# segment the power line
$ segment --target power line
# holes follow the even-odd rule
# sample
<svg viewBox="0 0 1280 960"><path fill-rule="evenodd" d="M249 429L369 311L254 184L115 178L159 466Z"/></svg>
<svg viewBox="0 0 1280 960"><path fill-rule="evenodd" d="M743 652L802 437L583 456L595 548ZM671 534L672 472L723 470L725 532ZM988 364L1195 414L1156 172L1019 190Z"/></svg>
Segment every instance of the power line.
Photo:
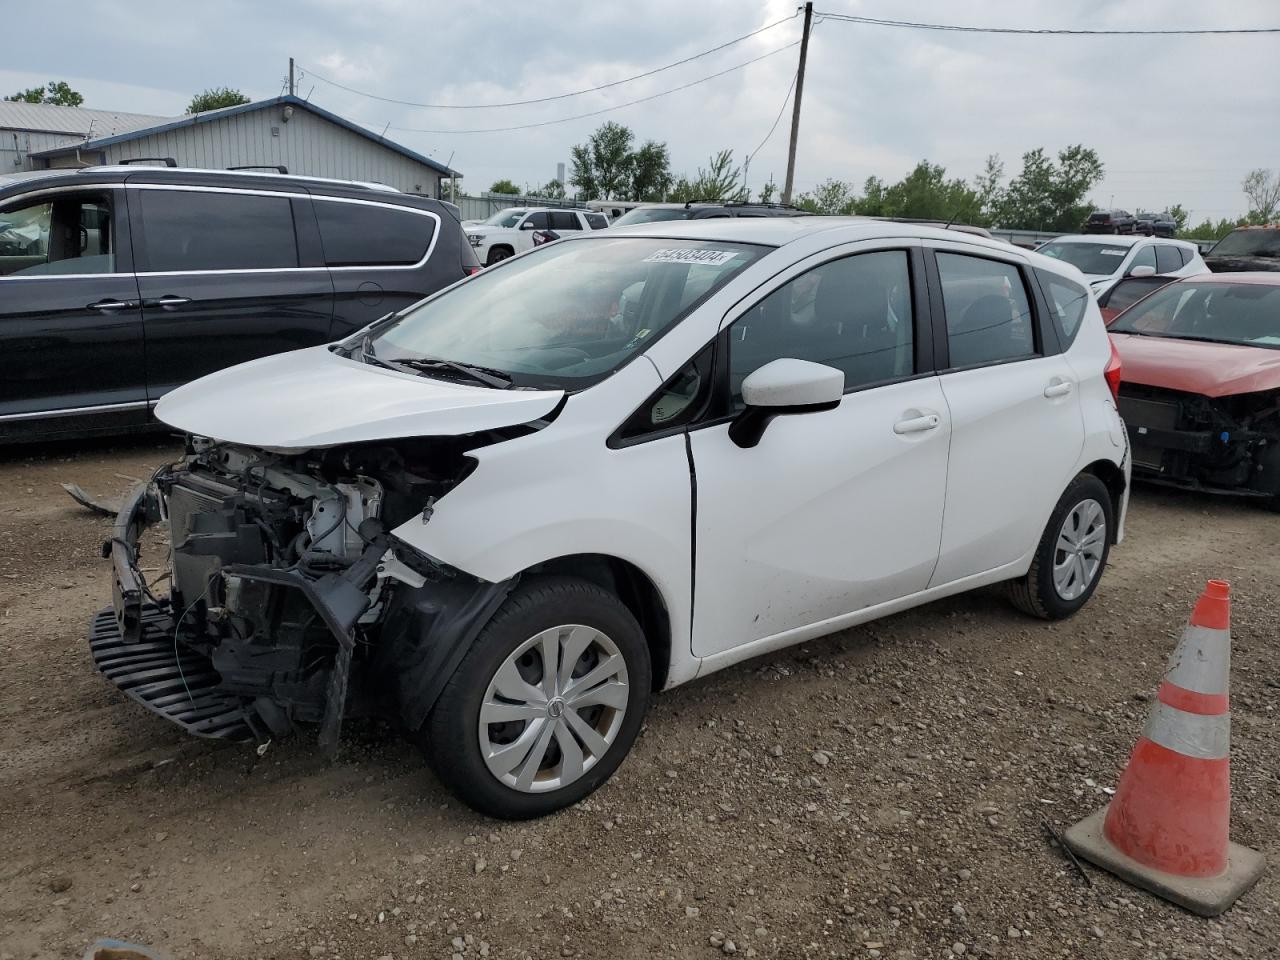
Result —
<svg viewBox="0 0 1280 960"><path fill-rule="evenodd" d="M799 74L798 69L793 77L774 122L765 137L756 148L745 156L744 166L748 164L759 152L763 148L775 131L786 109L797 81Z"/></svg>
<svg viewBox="0 0 1280 960"><path fill-rule="evenodd" d="M1251 28L1189 29L1080 29L987 27L894 20L824 12L816 12L820 18L868 25L940 31L993 34L1005 34L1055 36L1087 36L1182 35L1239 35L1280 33L1280 27Z"/></svg>
<svg viewBox="0 0 1280 960"><path fill-rule="evenodd" d="M720 51L793 20L798 16L798 12L789 17L776 21L749 33L678 61L627 78L580 90L546 97L496 103L474 104L444 104L422 103L386 97L353 88L323 76L313 70L309 70L310 76L334 87L370 99L405 106L434 109L487 109L530 105L557 101L612 88L654 75L694 61Z"/></svg>
<svg viewBox="0 0 1280 960"><path fill-rule="evenodd" d="M597 116L627 107L655 100L726 75L778 54L798 45L801 41L796 41L719 72L652 95L577 115L538 122L504 127L459 130L455 129L425 129L388 125L387 129L403 132L456 135L507 132L554 125Z"/></svg>

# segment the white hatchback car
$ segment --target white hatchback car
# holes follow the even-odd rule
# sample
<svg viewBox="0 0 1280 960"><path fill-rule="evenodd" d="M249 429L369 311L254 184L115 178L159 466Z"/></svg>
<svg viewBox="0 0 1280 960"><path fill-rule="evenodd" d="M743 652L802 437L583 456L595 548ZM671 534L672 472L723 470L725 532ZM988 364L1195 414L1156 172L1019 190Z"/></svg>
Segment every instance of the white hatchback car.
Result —
<svg viewBox="0 0 1280 960"><path fill-rule="evenodd" d="M1102 237L1097 235L1083 234L1056 237L1037 248L1036 252L1072 264L1083 273L1097 296L1101 297L1123 278L1155 276L1188 277L1209 272L1196 244L1185 241L1135 235Z"/></svg>
<svg viewBox="0 0 1280 960"><path fill-rule="evenodd" d="M1018 607L1041 618L1069 617L1088 600L1123 529L1130 470L1125 431L1114 403L1120 372L1096 306L1076 268L996 241L903 223L811 217L676 222L575 236L505 262L338 343L257 360L176 389L158 403L158 418L190 434L188 456L161 472L123 508L112 541L116 603L95 620L90 641L98 668L137 701L204 736L261 740L319 721L321 746L334 749L344 715L386 715L423 742L439 776L471 806L501 818L537 817L583 798L613 774L639 732L651 694L749 658L966 590L1004 581ZM169 524L172 593L159 600L141 577L139 531L155 521Z"/></svg>

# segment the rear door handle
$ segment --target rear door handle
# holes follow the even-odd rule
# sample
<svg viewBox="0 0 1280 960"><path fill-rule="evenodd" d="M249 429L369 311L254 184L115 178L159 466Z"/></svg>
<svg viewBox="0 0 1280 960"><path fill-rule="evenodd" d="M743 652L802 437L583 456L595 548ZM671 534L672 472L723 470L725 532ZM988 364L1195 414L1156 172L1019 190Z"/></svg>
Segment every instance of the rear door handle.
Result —
<svg viewBox="0 0 1280 960"><path fill-rule="evenodd" d="M893 429L896 434L901 435L922 432L934 429L940 424L940 416L936 414L926 414L905 419L895 423Z"/></svg>
<svg viewBox="0 0 1280 960"><path fill-rule="evenodd" d="M142 305L145 307L159 307L163 309L172 309L190 303L192 299L171 295L166 295L154 300L144 300Z"/></svg>
<svg viewBox="0 0 1280 960"><path fill-rule="evenodd" d="M104 312L110 312L118 310L136 308L140 305L135 301L127 301L115 299L103 299L86 305L86 309Z"/></svg>
<svg viewBox="0 0 1280 960"><path fill-rule="evenodd" d="M1044 390L1043 395L1047 398L1056 398L1066 396L1071 392L1073 385L1071 381L1060 378L1054 378Z"/></svg>

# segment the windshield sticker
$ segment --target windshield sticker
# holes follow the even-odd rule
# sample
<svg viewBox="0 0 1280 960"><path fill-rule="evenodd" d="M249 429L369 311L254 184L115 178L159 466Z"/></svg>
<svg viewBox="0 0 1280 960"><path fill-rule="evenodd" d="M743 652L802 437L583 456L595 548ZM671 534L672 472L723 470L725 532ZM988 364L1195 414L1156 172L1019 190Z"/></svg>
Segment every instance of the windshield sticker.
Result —
<svg viewBox="0 0 1280 960"><path fill-rule="evenodd" d="M722 266L740 254L736 251L701 249L673 248L675 249L659 249L646 258L644 262L680 263Z"/></svg>
<svg viewBox="0 0 1280 960"><path fill-rule="evenodd" d="M1099 255L1123 257L1128 251L1124 249L1101 249L1097 251Z"/></svg>

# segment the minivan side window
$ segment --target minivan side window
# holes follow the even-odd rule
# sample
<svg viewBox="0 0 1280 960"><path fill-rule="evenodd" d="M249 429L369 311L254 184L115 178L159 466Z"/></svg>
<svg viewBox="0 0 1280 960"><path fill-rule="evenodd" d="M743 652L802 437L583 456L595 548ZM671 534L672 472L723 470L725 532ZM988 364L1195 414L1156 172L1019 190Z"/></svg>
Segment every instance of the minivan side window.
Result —
<svg viewBox="0 0 1280 960"><path fill-rule="evenodd" d="M65 275L102 275L117 273L114 251L115 233L110 200L103 194L76 195L72 194L9 208L0 213L0 276L23 277Z"/></svg>
<svg viewBox="0 0 1280 960"><path fill-rule="evenodd" d="M332 267L346 266L413 265L422 260L434 235L437 223L433 217L411 211L357 202L344 202L315 197L313 201L320 232L326 265Z"/></svg>
<svg viewBox="0 0 1280 960"><path fill-rule="evenodd" d="M558 231L562 230L581 231L581 225L576 214L570 211L555 211L550 214L550 229Z"/></svg>
<svg viewBox="0 0 1280 960"><path fill-rule="evenodd" d="M1050 312L1064 350L1073 342L1087 309L1090 293L1082 286L1049 270L1037 270L1036 274L1048 303ZM1131 279L1119 281L1117 288L1127 283L1140 282Z"/></svg>
<svg viewBox="0 0 1280 960"><path fill-rule="evenodd" d="M937 252L936 259L943 294L950 367L964 367L998 362L1036 355L1036 346L1029 300L1020 271L1015 265L974 256Z"/></svg>
<svg viewBox="0 0 1280 960"><path fill-rule="evenodd" d="M732 406L741 409L741 381L767 363L783 358L804 359L838 368L845 373L845 391L914 374L913 331L910 276L907 251L894 250L857 254L822 264L788 281L743 315L729 329L729 371Z"/></svg>
<svg viewBox="0 0 1280 960"><path fill-rule="evenodd" d="M1179 249L1171 244L1159 244L1155 249L1157 268L1157 273L1162 274L1173 272L1179 270L1183 265Z"/></svg>
<svg viewBox="0 0 1280 960"><path fill-rule="evenodd" d="M290 200L286 197L214 192L143 189L138 191L141 206L147 271L153 272L297 268L299 262Z"/></svg>

